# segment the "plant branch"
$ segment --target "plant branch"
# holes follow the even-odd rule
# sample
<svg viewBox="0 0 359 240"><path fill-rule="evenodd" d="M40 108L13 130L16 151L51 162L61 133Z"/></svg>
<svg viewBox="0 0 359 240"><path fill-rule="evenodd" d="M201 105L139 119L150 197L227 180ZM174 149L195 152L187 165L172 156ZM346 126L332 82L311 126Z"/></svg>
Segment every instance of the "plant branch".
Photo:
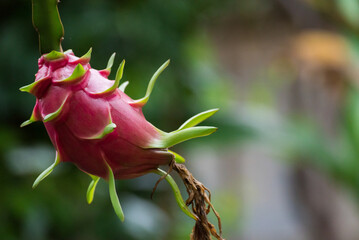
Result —
<svg viewBox="0 0 359 240"><path fill-rule="evenodd" d="M57 6L58 4L58 0L32 0L32 19L34 27L38 33L39 37L39 45L40 53L43 54L48 53L54 50L62 52L61 41L63 40L64 32L63 26L60 17Z"/></svg>

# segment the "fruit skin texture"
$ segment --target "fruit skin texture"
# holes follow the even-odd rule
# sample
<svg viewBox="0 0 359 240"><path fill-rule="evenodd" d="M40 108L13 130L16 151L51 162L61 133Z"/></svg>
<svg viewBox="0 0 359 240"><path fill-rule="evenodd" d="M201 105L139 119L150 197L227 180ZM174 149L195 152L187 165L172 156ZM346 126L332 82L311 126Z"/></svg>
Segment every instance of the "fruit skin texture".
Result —
<svg viewBox="0 0 359 240"><path fill-rule="evenodd" d="M53 60L43 55L38 62L39 69L33 87L30 91L37 98L32 117L35 120L42 120L61 161L66 162L73 162L78 168L87 173L107 179L108 175L108 164L112 170L116 179L134 178L145 174L163 164L167 164L174 159L174 155L165 149L149 147L151 142L161 139L162 133L146 120L142 112L141 104L138 104L118 88L108 92L105 91L114 85L114 81L106 79L110 73L108 69L100 71L91 68L88 57L79 58L75 56L72 51L67 51L60 58ZM65 81L74 73L75 68L84 70L73 80ZM105 128L110 125L110 132L101 136ZM52 114L59 110L58 115ZM57 116L51 119L53 115Z"/></svg>
<svg viewBox="0 0 359 240"><path fill-rule="evenodd" d="M108 80L114 57L113 53L105 70L93 70L89 64L92 49L87 53L78 59L71 50L64 52L53 51L40 57L38 64L39 69L36 75L35 82L19 89L22 91L32 93L36 98L36 103L30 118L20 126L25 126L36 121L43 121L50 138L57 152L55 163L35 180L34 187L47 176L59 162L73 162L78 168L92 176L108 179L111 174L117 179L128 179L140 176L157 169L159 165L169 164L173 160L180 162L185 162L181 156L169 150L171 146L189 139L208 135L216 131L216 127L194 127L212 115L219 109L210 110L199 114L186 121L179 129L169 133L159 130L146 120L142 112L142 107L147 103L158 75L168 66L169 60L157 70L150 81L145 96L138 100L134 100L125 94L124 90L128 83L124 83L118 88L123 73L124 63L123 60L116 74L116 80Z"/></svg>
<svg viewBox="0 0 359 240"><path fill-rule="evenodd" d="M168 133L158 129L146 120L142 112L142 108L148 101L156 80L160 74L169 65L169 60L160 67L154 74L149 83L145 96L138 100L133 100L124 93L128 81L118 86L123 75L124 59L118 69L115 80L108 80L115 54L111 56L106 69L100 71L91 68L89 63L92 49L87 53L78 59L71 50L64 52L53 51L40 57L38 64L39 69L36 75L35 82L21 88L20 91L32 93L36 98L36 103L30 119L21 124L21 128L36 121L42 121L56 150L56 157L55 162L38 176L33 185L33 189L53 171L54 167L61 162L72 162L81 170L89 175L92 179L87 191L87 200L89 204L93 201L94 191L100 178L108 179L110 198L116 214L124 222L124 215L116 192L115 179L125 179L134 178L151 172L161 175L171 186L178 204L183 212L194 219L199 220L188 208L181 195L178 186L170 176L157 167L175 161L180 164L185 161L183 157L169 150L169 147L192 138L205 136L215 132L217 127L195 126L213 115L218 109L209 110L198 114L189 119L176 130Z"/></svg>

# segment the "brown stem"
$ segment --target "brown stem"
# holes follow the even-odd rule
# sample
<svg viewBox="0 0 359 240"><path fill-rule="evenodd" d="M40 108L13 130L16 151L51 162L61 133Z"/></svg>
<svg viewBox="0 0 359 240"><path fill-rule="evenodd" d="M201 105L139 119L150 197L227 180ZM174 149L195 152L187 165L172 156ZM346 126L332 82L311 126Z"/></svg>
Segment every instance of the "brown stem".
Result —
<svg viewBox="0 0 359 240"><path fill-rule="evenodd" d="M215 237L218 240L224 240L221 236L222 232L221 219L211 203L211 194L209 190L200 182L193 177L193 176L183 164L178 164L173 161L170 167L178 173L186 187L189 197L186 202L187 205L192 205L192 209L194 214L198 216L199 220L197 220L192 232L191 236L191 240L211 240L211 236ZM217 232L213 224L208 221L207 217L211 208L217 218L218 222L219 234Z"/></svg>

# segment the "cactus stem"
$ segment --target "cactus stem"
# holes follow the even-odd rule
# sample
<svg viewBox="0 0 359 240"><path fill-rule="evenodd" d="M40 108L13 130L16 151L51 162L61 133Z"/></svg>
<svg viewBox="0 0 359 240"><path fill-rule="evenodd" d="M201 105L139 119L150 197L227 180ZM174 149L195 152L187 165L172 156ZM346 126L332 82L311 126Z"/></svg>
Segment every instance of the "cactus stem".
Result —
<svg viewBox="0 0 359 240"><path fill-rule="evenodd" d="M43 54L48 53L54 50L62 52L61 42L63 38L64 32L57 6L59 1L57 0L32 0L32 18L34 27L38 33L39 37L39 41L40 53Z"/></svg>

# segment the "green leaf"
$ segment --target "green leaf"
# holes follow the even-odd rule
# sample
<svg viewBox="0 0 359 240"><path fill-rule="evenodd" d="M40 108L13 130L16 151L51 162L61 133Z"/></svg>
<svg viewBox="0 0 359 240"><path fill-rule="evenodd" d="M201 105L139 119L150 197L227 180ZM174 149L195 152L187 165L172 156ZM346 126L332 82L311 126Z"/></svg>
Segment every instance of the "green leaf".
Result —
<svg viewBox="0 0 359 240"><path fill-rule="evenodd" d="M177 184L176 183L171 176L164 171L158 168L152 172L161 176L166 176L165 179L170 185L173 191L176 201L178 205L185 214L197 221L198 219L198 217L191 212L184 201L181 194Z"/></svg>
<svg viewBox="0 0 359 240"><path fill-rule="evenodd" d="M210 109L212 110L205 111L198 114L189 119L184 123L181 125L177 131L180 130L191 127L195 126L200 123L202 122L216 113L219 109Z"/></svg>
<svg viewBox="0 0 359 240"><path fill-rule="evenodd" d="M164 133L163 137L160 139L155 140L154 142L150 144L151 149L152 148L167 148L182 142L190 139L209 135L217 130L217 129L218 128L214 127L198 126L200 127L192 127L177 131L169 133Z"/></svg>
<svg viewBox="0 0 359 240"><path fill-rule="evenodd" d="M110 166L107 163L107 165L109 172L109 190L111 202L113 206L114 210L116 214L123 223L124 219L124 214L118 198L116 190L114 175Z"/></svg>
<svg viewBox="0 0 359 240"><path fill-rule="evenodd" d="M129 83L129 81L126 81L120 85L119 88L122 92L125 92L125 90Z"/></svg>
<svg viewBox="0 0 359 240"><path fill-rule="evenodd" d="M75 67L75 68L73 72L70 77L67 78L56 82L67 83L77 83L86 73L87 72L80 63Z"/></svg>
<svg viewBox="0 0 359 240"><path fill-rule="evenodd" d="M32 187L33 189L37 187L38 184L50 174L57 165L61 162L60 157L57 151L56 153L55 162L45 170L38 176L34 182Z"/></svg>
<svg viewBox="0 0 359 240"><path fill-rule="evenodd" d="M178 163L184 163L185 161L185 159L180 155L170 150L167 151L174 155L175 158L175 162Z"/></svg>
<svg viewBox="0 0 359 240"><path fill-rule="evenodd" d="M136 100L132 103L129 104L131 105L141 107L145 105L148 101L153 89L154 85L156 81L159 76L169 64L170 62L170 60L167 60L154 74L151 79L148 85L146 93L144 97L140 99Z"/></svg>
<svg viewBox="0 0 359 240"><path fill-rule="evenodd" d="M91 204L93 200L96 187L98 182L99 182L100 178L100 177L89 174L88 174L92 179L92 180L88 188L86 196L88 204Z"/></svg>
<svg viewBox="0 0 359 240"><path fill-rule="evenodd" d="M44 117L43 122L48 122L53 120L57 118L60 114L61 113L64 106L66 102L68 97L67 96L61 105L55 112L48 114Z"/></svg>

